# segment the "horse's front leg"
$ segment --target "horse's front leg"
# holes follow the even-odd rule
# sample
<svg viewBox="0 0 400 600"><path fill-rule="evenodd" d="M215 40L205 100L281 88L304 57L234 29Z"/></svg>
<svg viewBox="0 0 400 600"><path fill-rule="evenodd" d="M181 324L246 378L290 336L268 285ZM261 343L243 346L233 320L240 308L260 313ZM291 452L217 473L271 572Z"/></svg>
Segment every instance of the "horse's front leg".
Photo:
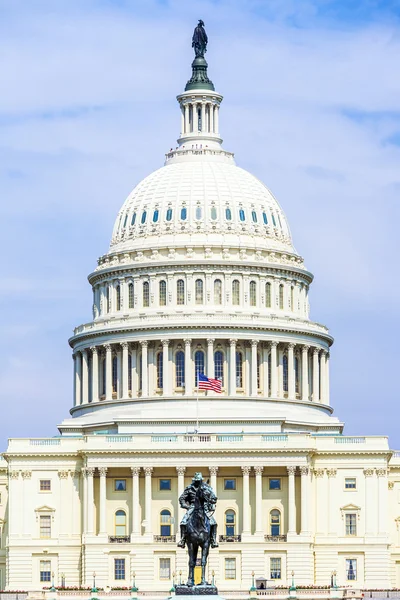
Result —
<svg viewBox="0 0 400 600"><path fill-rule="evenodd" d="M194 569L196 565L198 546L192 543L188 543L189 563L189 575L187 585L190 587L194 586Z"/></svg>
<svg viewBox="0 0 400 600"><path fill-rule="evenodd" d="M209 541L206 541L202 548L202 557L201 561L202 573L202 578L201 583L202 585L206 585L206 581L205 570L209 552Z"/></svg>

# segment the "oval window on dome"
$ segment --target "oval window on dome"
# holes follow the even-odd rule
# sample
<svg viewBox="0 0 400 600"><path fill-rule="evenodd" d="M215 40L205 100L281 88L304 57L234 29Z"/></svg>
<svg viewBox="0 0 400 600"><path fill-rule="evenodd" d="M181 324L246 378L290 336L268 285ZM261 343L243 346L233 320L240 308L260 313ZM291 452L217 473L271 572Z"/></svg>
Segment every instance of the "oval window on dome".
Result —
<svg viewBox="0 0 400 600"><path fill-rule="evenodd" d="M263 212L263 220L265 225L268 225L268 220L266 212Z"/></svg>
<svg viewBox="0 0 400 600"><path fill-rule="evenodd" d="M212 207L211 210L211 218L212 220L216 220L217 218L217 209L214 207Z"/></svg>
<svg viewBox="0 0 400 600"><path fill-rule="evenodd" d="M131 225L132 227L135 223L136 219L136 212L134 212L131 219Z"/></svg>
<svg viewBox="0 0 400 600"><path fill-rule="evenodd" d="M187 218L187 210L186 208L182 208L181 211L181 220L186 220Z"/></svg>
<svg viewBox="0 0 400 600"><path fill-rule="evenodd" d="M145 211L143 211L141 219L141 223L144 224L146 221L147 216L147 212Z"/></svg>
<svg viewBox="0 0 400 600"><path fill-rule="evenodd" d="M155 211L154 209L153 217L153 221L154 223L158 222L159 216L159 211L157 208Z"/></svg>
<svg viewBox="0 0 400 600"><path fill-rule="evenodd" d="M239 211L239 215L240 221L244 222L245 220L245 213L243 209L240 209Z"/></svg>
<svg viewBox="0 0 400 600"><path fill-rule="evenodd" d="M126 213L124 221L123 228L125 228L127 223L128 216Z"/></svg>
<svg viewBox="0 0 400 600"><path fill-rule="evenodd" d="M199 220L202 218L202 211L201 207L197 207L196 210L196 219Z"/></svg>
<svg viewBox="0 0 400 600"><path fill-rule="evenodd" d="M172 214L173 212L171 208L170 207L167 211L166 215L166 219L167 221L171 221L172 219Z"/></svg>
<svg viewBox="0 0 400 600"><path fill-rule="evenodd" d="M226 208L225 212L226 218L226 220L231 221L232 219L232 215L231 210L230 208Z"/></svg>
<svg viewBox="0 0 400 600"><path fill-rule="evenodd" d="M273 224L276 228L276 222L274 214L271 215L272 217Z"/></svg>
<svg viewBox="0 0 400 600"><path fill-rule="evenodd" d="M252 219L254 223L257 223L257 216L256 211L253 210L252 213Z"/></svg>

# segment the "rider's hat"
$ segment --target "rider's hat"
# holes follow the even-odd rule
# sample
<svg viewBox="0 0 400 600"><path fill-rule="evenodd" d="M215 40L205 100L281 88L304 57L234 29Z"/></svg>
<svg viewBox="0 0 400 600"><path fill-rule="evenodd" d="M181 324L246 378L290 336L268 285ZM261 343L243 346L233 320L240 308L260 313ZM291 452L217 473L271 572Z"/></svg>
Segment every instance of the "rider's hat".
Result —
<svg viewBox="0 0 400 600"><path fill-rule="evenodd" d="M194 474L193 481L202 481L203 479L202 474L201 472L197 472Z"/></svg>

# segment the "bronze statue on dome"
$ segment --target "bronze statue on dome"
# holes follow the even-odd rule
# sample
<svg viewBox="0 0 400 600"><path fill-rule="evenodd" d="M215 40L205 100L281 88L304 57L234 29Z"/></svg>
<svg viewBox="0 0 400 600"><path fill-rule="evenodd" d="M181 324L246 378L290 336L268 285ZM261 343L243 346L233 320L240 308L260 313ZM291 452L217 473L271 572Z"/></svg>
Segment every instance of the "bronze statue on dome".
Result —
<svg viewBox="0 0 400 600"><path fill-rule="evenodd" d="M208 37L204 28L204 22L200 19L194 31L192 39L192 46L194 49L196 58L200 57L204 59L204 55L207 50Z"/></svg>

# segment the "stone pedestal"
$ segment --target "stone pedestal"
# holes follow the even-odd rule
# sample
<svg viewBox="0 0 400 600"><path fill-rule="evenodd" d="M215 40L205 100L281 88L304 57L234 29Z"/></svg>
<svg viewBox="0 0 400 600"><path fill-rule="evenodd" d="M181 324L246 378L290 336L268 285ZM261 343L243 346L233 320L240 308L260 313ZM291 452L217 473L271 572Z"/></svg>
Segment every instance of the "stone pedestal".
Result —
<svg viewBox="0 0 400 600"><path fill-rule="evenodd" d="M186 585L180 584L175 587L175 595L181 597L203 596L212 596L214 600L218 597L218 591L216 587L210 584L202 585L197 585L190 587Z"/></svg>

